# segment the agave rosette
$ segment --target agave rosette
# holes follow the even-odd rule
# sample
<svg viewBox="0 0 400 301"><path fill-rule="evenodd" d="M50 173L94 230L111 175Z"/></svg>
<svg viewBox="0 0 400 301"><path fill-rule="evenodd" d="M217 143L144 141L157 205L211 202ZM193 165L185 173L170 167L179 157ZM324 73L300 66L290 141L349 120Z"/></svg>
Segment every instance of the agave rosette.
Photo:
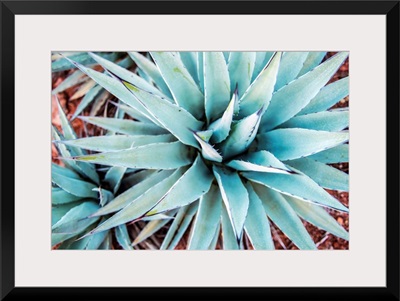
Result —
<svg viewBox="0 0 400 301"><path fill-rule="evenodd" d="M115 167L109 168L104 172L95 169L94 164L83 162L76 162L72 160L64 160L64 167L53 163L51 167L52 173L52 235L51 239L52 245L58 249L113 249L113 233L120 247L124 249L132 249L130 238L126 225L120 225L111 230L82 238L84 234L92 230L106 218L102 217L86 218L96 212L103 206L113 199L122 182L126 169ZM61 141L76 139L76 135L60 105L57 100L62 132L52 126L52 135L58 152L64 159L76 155L86 155L86 151L79 148L64 145ZM121 113L117 111L116 118L121 117Z"/></svg>
<svg viewBox="0 0 400 301"><path fill-rule="evenodd" d="M133 118L127 119L90 116L81 118L87 122L111 131L113 135L80 138L72 137L62 140L57 144L82 152L89 149L90 154L72 153L65 160L74 164L88 164L115 169L130 171L131 186L88 214L85 220L102 219L96 226L80 233L86 238L144 219L151 220L135 240L134 244L142 241L170 222L168 229L160 249L173 249L186 231L190 231L187 249L214 249L221 236L224 249L241 249L246 236L254 249L274 249L270 225L271 220L299 249L317 249L315 244L303 224L302 219L341 238L348 239L348 234L325 209L348 212L348 208L325 190L348 191L348 175L330 165L348 161L348 109L329 109L348 94L348 77L327 84L349 55L341 51L323 62L326 52L151 52L149 58L137 52L129 52L129 56L139 68L140 76L97 54L89 53L90 57L104 68L105 72L99 72L69 58L65 59L119 100L118 108Z"/></svg>

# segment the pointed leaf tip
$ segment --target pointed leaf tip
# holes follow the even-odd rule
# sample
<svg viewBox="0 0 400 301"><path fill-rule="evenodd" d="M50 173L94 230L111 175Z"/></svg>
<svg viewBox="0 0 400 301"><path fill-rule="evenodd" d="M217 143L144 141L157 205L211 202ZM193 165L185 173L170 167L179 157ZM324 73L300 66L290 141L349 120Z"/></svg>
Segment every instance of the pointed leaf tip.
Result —
<svg viewBox="0 0 400 301"><path fill-rule="evenodd" d="M222 162L223 158L213 146L212 146L201 138L200 138L196 132L193 132L193 134L197 141L200 143L202 151L202 154L205 159L217 162Z"/></svg>

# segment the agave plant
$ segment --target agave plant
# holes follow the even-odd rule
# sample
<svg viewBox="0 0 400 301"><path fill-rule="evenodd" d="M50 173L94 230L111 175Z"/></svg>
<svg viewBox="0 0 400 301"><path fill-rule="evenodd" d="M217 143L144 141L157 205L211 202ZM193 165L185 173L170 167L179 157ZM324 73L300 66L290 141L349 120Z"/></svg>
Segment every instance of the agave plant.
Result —
<svg viewBox="0 0 400 301"><path fill-rule="evenodd" d="M102 220L100 217L88 219L86 217L95 212L114 198L114 194L121 184L123 174L125 170L114 168L109 169L105 174L95 170L95 165L84 162L65 161L65 167L52 163L52 245L60 249L112 249L112 235L111 231L106 231L81 239L81 232L85 233L95 228ZM59 103L58 108L63 133L59 132L56 127L52 128L53 137L56 141L60 142L66 139L76 139L76 134L70 125ZM120 225L114 229L116 238L121 247L125 249L132 249L130 240L126 225ZM68 147L58 142L57 147L58 153L65 157L86 154L86 152L78 148ZM111 192L101 186L107 186L112 188Z"/></svg>
<svg viewBox="0 0 400 301"><path fill-rule="evenodd" d="M101 201L71 221L65 218L70 212L65 209L65 216L58 221L67 220L67 228L77 230L67 238L80 241L106 233L112 229L146 220L147 224L134 239L133 245L141 242L163 227L169 228L159 248L173 250L185 232L189 230L188 249L215 249L218 240L222 240L223 249L242 249L247 247L245 240L255 249L274 249L271 228L271 221L300 249L316 249L316 245L303 224L304 220L341 238L348 240L348 234L328 212L326 208L348 213L348 208L325 190L348 191L348 174L333 167L333 163L348 162L348 109L330 109L348 94L348 77L327 84L349 55L341 51L323 62L326 52L152 52L147 56L137 52L128 52L129 56L138 68L137 74L106 57L93 53L84 54L103 68L104 72L95 70L70 57L61 58L65 64L76 68L120 101L116 106L130 117L125 119L94 116L79 116L84 121L109 131L108 135L79 138L69 134L56 138L58 147L70 150L61 152L62 160L74 168L88 165L112 174L117 171L118 179L129 178L128 187L107 192L107 201L102 201L103 188L98 180L83 172L90 194L81 197L94 197ZM78 175L64 172L58 166L53 172L56 177L62 174L72 179ZM61 189L77 196L73 188L69 191L54 179L57 192ZM125 241L129 241L125 228ZM86 222L88 227L78 227ZM68 122L64 116L65 129Z"/></svg>

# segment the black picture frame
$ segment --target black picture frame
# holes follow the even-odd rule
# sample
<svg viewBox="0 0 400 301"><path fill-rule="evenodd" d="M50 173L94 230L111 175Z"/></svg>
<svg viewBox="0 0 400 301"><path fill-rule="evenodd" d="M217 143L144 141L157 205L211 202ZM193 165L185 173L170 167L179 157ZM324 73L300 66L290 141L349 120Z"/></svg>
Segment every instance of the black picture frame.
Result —
<svg viewBox="0 0 400 301"><path fill-rule="evenodd" d="M51 300L61 297L71 300L120 300L159 299L190 300L194 298L229 300L357 300L399 300L399 132L399 1L230 1L228 6L224 1L63 1L1 1L1 101L1 128L1 272L1 300L22 300L34 298L41 300ZM386 146L387 161L386 166L387 178L386 182L387 194L386 204L387 208L387 244L386 287L318 287L313 288L285 287L274 288L184 287L119 288L75 287L15 287L15 271L14 202L15 174L14 170L15 156L14 141L15 103L15 45L15 15L94 14L271 14L352 15L386 15L386 73L387 77Z"/></svg>

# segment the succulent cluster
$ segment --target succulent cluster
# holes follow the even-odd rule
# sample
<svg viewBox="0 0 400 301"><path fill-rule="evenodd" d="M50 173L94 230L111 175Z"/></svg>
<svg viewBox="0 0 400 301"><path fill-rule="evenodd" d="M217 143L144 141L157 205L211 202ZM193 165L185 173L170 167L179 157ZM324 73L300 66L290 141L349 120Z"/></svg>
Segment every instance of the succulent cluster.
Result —
<svg viewBox="0 0 400 301"><path fill-rule="evenodd" d="M224 249L274 249L271 228L271 221L300 249L316 249L316 245L303 224L303 220L348 241L348 234L325 209L348 212L348 208L325 190L348 191L348 174L333 167L333 163L348 162L349 116L347 109L331 109L335 104L348 95L348 77L328 83L349 55L344 51L324 60L326 52L152 52L148 53L130 52L125 53L82 53L54 54L53 72L76 68L53 92L57 93L71 86L80 85L76 98L83 97L73 117L106 130L106 134L78 138L60 105L59 110L62 131L53 126L53 140L64 166L52 163L52 244L60 249L111 249L116 242L124 249L131 249L139 243L146 243L147 248L174 249L185 233L189 232L187 249L215 249L219 240ZM98 117L99 109L106 100L105 94L114 96L115 116ZM160 229L168 227L159 245L148 239ZM140 223L135 238L128 230ZM89 114L78 116L90 108Z"/></svg>

